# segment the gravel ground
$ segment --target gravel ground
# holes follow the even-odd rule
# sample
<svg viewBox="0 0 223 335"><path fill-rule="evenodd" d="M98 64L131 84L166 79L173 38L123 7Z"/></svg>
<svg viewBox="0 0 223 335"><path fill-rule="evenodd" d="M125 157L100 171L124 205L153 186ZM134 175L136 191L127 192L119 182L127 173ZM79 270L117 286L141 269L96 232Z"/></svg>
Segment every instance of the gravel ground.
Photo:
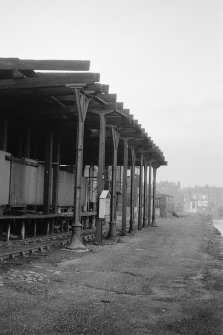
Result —
<svg viewBox="0 0 223 335"><path fill-rule="evenodd" d="M223 300L223 244L221 236L211 223L205 222L203 217L195 216L158 220L156 227L145 228L141 231L123 238L119 239L119 243L106 243L102 246L88 245L89 253L79 253L55 248L44 255L36 255L0 264L0 334L39 334L110 335L144 335L181 334L190 335L223 334L222 322Z"/></svg>

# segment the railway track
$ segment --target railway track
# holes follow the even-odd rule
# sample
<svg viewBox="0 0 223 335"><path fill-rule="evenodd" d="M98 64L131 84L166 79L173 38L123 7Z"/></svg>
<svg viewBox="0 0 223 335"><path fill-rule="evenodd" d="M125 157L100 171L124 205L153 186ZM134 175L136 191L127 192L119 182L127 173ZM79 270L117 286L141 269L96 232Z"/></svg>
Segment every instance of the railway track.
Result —
<svg viewBox="0 0 223 335"><path fill-rule="evenodd" d="M9 259L15 259L16 257L23 256L23 257L36 254L37 253L43 253L50 249L50 247L55 246L65 246L70 239L71 233L65 233L61 234L54 234L46 236L41 236L34 238L27 238L24 240L17 240L10 242L2 242L0 245L0 262ZM95 234L95 230L91 230L82 233L83 241L86 242L94 240Z"/></svg>

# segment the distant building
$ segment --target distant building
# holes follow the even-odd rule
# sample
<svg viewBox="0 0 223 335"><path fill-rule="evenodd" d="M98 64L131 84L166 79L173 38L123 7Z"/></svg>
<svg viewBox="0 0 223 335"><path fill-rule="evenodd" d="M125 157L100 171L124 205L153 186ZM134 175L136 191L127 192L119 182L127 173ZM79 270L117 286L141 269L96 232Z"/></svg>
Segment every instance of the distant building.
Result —
<svg viewBox="0 0 223 335"><path fill-rule="evenodd" d="M221 187L210 186L208 185L201 187L200 186L181 188L180 182L175 183L166 181L162 181L157 184L157 193L169 195L173 197L172 201L174 206L174 210L177 212L183 211L191 213L210 213L213 215L218 215L223 216L223 188Z"/></svg>
<svg viewBox="0 0 223 335"><path fill-rule="evenodd" d="M192 212L205 213L220 214L223 210L223 188L219 187L212 187L208 185L201 187L197 186L184 188L182 191L184 196L184 210L187 212Z"/></svg>
<svg viewBox="0 0 223 335"><path fill-rule="evenodd" d="M172 201L175 211L179 212L183 211L184 205L184 198L182 193L181 188L180 182L174 183L175 182L162 181L158 183L157 184L157 193L165 194L171 196L172 196Z"/></svg>
<svg viewBox="0 0 223 335"><path fill-rule="evenodd" d="M174 197L170 195L166 194L157 193L156 196L156 215L163 217L167 217L169 215L167 214L172 214L174 210Z"/></svg>

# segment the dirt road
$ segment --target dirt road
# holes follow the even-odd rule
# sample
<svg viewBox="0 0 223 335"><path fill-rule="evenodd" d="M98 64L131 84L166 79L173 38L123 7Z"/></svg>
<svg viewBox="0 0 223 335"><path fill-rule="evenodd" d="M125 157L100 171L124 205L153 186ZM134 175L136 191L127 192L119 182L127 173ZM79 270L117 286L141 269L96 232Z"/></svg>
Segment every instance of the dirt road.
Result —
<svg viewBox="0 0 223 335"><path fill-rule="evenodd" d="M0 334L50 334L99 335L104 334L125 335L154 335L171 334L200 335L209 334L214 335L223 334L222 318L223 314L223 254L222 239L210 223L205 222L201 217L185 217L158 220L158 227L150 227L125 238L118 243L101 247L89 246L90 252L83 254L79 254L69 251L56 250L45 256L40 256L17 261L17 265L0 265Z"/></svg>

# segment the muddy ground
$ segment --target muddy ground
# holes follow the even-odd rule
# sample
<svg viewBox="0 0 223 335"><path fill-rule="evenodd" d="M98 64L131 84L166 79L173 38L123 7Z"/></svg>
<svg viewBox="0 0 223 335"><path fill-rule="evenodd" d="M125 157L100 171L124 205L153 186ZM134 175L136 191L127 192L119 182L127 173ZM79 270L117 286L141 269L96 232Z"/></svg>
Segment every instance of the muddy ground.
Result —
<svg viewBox="0 0 223 335"><path fill-rule="evenodd" d="M190 216L181 218L170 218L158 220L156 227L145 228L141 231L120 239L118 243L111 244L106 242L104 246L96 246L88 243L89 252L83 254L59 249L54 249L41 256L36 254L31 257L17 259L0 264L0 334L42 334L107 335L111 334L118 335L169 335L181 334L190 335L223 334L222 318L223 314L223 248L222 239L218 232L211 223L207 222L201 216Z"/></svg>

